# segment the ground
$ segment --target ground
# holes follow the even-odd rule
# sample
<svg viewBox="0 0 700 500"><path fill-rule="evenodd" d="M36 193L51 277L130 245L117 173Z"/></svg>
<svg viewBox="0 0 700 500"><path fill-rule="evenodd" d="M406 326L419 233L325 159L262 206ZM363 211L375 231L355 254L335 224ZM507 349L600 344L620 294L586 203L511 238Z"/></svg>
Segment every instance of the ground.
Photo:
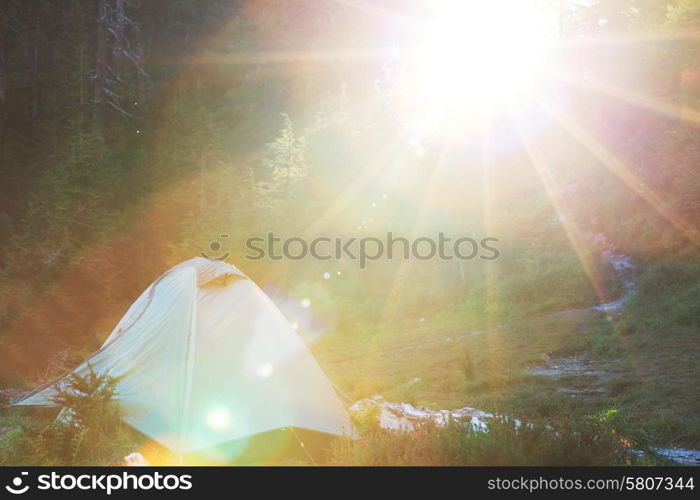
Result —
<svg viewBox="0 0 700 500"><path fill-rule="evenodd" d="M312 346L313 353L330 379L335 382L347 404L380 394L387 400L438 409L474 408L493 414L513 416L524 421L544 417L550 419L598 415L612 421L622 434L644 447L676 447L700 449L700 420L698 416L698 346L693 335L659 328L638 332L621 318L620 307L616 310L606 307L573 308L499 324L472 321L462 310L448 311L360 329L335 331ZM30 426L41 427L50 421L50 410L15 408L0 412L0 441L6 441L14 429ZM19 395L18 389L6 388L0 392L0 405Z"/></svg>
<svg viewBox="0 0 700 500"><path fill-rule="evenodd" d="M381 393L387 400L414 403L435 409L471 407L499 414L510 414L523 418L544 416L552 418L596 414L614 415L625 432L652 445L700 448L700 422L697 415L697 386L691 381L699 379L692 338L684 344L666 342L663 336L624 335L619 332L618 323L605 313L591 309L571 309L509 324L476 330L448 330L426 318L412 329L390 332L375 331L371 336L341 340L329 338L315 347L315 354L331 379L336 380L349 398L355 400Z"/></svg>

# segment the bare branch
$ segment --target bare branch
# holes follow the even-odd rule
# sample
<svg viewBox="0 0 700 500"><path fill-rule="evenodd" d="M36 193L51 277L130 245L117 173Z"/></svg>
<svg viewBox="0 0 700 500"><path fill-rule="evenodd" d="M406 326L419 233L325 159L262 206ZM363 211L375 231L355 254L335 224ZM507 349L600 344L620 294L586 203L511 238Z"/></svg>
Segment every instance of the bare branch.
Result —
<svg viewBox="0 0 700 500"><path fill-rule="evenodd" d="M139 120L143 120L143 118L128 112L115 103L111 100L107 100L106 103L107 104L120 113L131 118Z"/></svg>

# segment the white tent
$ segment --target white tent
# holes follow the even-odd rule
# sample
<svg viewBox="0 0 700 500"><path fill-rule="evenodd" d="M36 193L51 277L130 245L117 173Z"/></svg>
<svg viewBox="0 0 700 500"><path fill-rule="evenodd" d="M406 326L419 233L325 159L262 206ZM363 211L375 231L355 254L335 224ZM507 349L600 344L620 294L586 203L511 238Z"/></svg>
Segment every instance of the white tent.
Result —
<svg viewBox="0 0 700 500"><path fill-rule="evenodd" d="M217 260L197 258L176 265L148 287L127 311L98 352L74 371L84 376L91 366L95 372L124 377L118 384L118 399L125 414L124 420L138 430L178 453L187 453L258 433L285 427L297 427L339 435L351 433L348 415L332 386L305 345L274 304L259 287L236 268ZM13 404L51 406L55 383L35 391Z"/></svg>

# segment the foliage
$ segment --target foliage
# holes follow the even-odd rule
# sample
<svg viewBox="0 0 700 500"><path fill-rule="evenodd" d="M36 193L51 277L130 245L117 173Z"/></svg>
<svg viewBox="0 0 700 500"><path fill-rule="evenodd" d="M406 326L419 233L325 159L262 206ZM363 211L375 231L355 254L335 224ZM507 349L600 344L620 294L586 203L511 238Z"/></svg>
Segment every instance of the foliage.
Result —
<svg viewBox="0 0 700 500"><path fill-rule="evenodd" d="M288 202L290 198L299 195L299 187L308 173L308 165L307 161L308 147L305 138L295 132L290 117L286 114L282 114L283 122L283 127L275 140L267 144L267 154L262 163L263 167L269 171L270 182L260 182L259 187L262 199L261 203L264 208L264 198L269 197Z"/></svg>
<svg viewBox="0 0 700 500"><path fill-rule="evenodd" d="M653 335L657 332L663 332L668 341L680 335L692 336L695 340L700 329L700 264L694 260L689 261L660 261L651 266L638 282L638 292L631 299L625 310L624 322L620 327L629 333L636 332Z"/></svg>
<svg viewBox="0 0 700 500"><path fill-rule="evenodd" d="M490 420L487 432L478 427L456 422L440 427L432 423L421 424L415 431L389 431L377 427L365 427L360 439L344 439L334 444L330 463L337 465L387 466L493 465L506 466L563 466L622 465L631 464L632 458L629 449L631 444L612 429L600 418L589 418L578 421L563 419L556 422L541 421L523 424L507 417Z"/></svg>
<svg viewBox="0 0 700 500"><path fill-rule="evenodd" d="M56 384L53 401L60 409L58 416L53 422L40 429L14 428L3 438L0 447L0 463L10 464L53 465L114 465L133 449L135 442L135 435L121 420L122 415L115 397L119 379L105 374L97 374L90 366L88 372L84 377L72 372Z"/></svg>
<svg viewBox="0 0 700 500"><path fill-rule="evenodd" d="M565 399L549 383L520 374L549 353L591 355L604 362L643 362L644 383L613 377L609 385L621 418L654 440L700 443L691 390L698 376L692 357L697 352L699 253L686 228L700 227L700 143L696 122L700 93L697 38L674 35L698 26L699 0L558 2L563 39L642 40L591 50L587 44L567 43L555 57L600 88L554 83L550 93L573 121L590 134L597 148L585 148L544 113L529 120L552 177L546 193L516 131L506 118L494 117L492 162L471 140L456 148L418 137L402 122L385 80L388 62L354 56L387 43L387 27L361 10L310 0L192 0L135 2L111 0L3 0L0 25L0 379L27 386L57 373L56 359L97 347L139 292L171 265L209 251L210 241L267 290L273 290L291 320L300 319L300 332L321 340L312 347L332 379L357 398L388 390L401 400L486 406L550 416L557 412L597 413L605 403ZM385 237L387 230L402 236L466 235L498 237L501 256L496 262L383 259L360 271L353 260L247 261L245 239L271 230L283 236ZM107 455L93 459L105 463L112 449L96 430L88 436L67 425L36 429L13 422L3 441L29 464L33 445L45 450L38 462L82 463L90 457L84 442L100 442ZM627 304L621 322L578 320L582 309L617 296L621 288L599 248L589 243L601 233L642 267L637 293ZM85 407L85 429L102 429L89 415L107 412L109 389L85 380L99 404ZM453 350L444 340L519 322L518 333L502 328L488 340L475 335ZM610 169L599 152L606 151L625 169ZM309 311L293 307L305 297L313 304ZM389 1L383 10L420 3ZM444 455L421 441L436 462ZM521 458L535 461L534 454L520 448ZM353 55L331 61L325 54ZM564 311L546 321L536 318Z"/></svg>

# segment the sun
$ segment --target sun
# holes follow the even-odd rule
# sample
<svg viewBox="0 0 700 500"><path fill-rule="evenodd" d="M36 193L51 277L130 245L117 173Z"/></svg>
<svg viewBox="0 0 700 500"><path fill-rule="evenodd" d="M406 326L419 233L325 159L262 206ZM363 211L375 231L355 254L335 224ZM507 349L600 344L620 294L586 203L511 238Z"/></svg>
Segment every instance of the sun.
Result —
<svg viewBox="0 0 700 500"><path fill-rule="evenodd" d="M449 116L502 107L511 103L537 88L545 56L553 43L552 27L556 22L544 3L537 0L448 0L440 3L432 20L428 25L424 38L416 53L414 75L417 96L433 114Z"/></svg>

